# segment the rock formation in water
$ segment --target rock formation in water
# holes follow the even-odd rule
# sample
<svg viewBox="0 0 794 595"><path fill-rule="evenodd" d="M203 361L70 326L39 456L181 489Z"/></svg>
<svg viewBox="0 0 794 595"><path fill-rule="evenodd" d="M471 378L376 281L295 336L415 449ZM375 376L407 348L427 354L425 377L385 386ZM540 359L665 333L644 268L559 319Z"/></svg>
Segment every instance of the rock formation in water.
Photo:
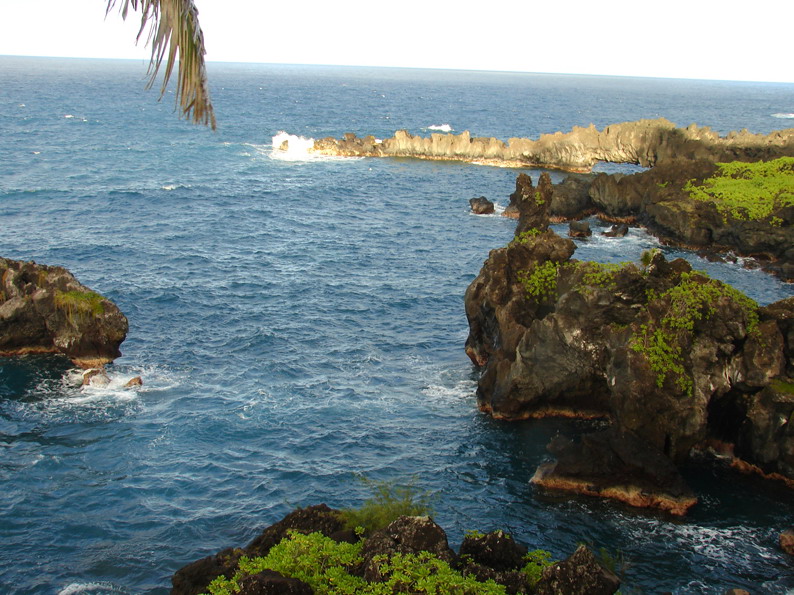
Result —
<svg viewBox="0 0 794 595"><path fill-rule="evenodd" d="M716 173L717 165L709 161L672 160L658 165L651 170L630 175L613 174L573 175L554 187L550 200L549 213L554 221L573 220L596 214L604 220L641 223L664 241L693 248L719 252L733 251L740 255L753 257L767 270L787 280L794 280L794 204L791 198L782 200L762 216L750 216L743 207L726 209L716 201L695 200L685 186L698 186ZM513 194L505 213L513 212Z"/></svg>
<svg viewBox="0 0 794 595"><path fill-rule="evenodd" d="M429 517L402 516L363 539L358 562L343 570L370 583L385 583L391 570L387 564L395 556L423 556L447 564L465 576L483 582L490 580L504 586L507 593L526 593L580 595L610 595L618 589L620 581L613 573L601 566L587 547L581 545L569 559L551 564L545 563L538 568L539 579L536 583L522 569L527 563L527 549L502 531L483 534L475 531L465 536L458 555L449 547L446 532ZM352 532L343 530L339 512L322 504L294 511L267 529L245 548L230 548L187 565L177 571L172 578L172 595L195 595L206 592L208 584L218 576L230 578L234 575L241 557L265 556L293 530L304 534L319 533L337 542L356 543L362 539ZM245 578L246 584L262 589L246 591L252 593L312 593L308 584L269 570ZM428 565L428 577L434 573ZM410 581L406 573L404 581Z"/></svg>
<svg viewBox="0 0 794 595"><path fill-rule="evenodd" d="M66 355L76 364L85 368L100 367L120 356L119 346L125 338L128 328L127 319L112 302L81 284L65 268L0 258L0 354L5 356L38 353L53 353Z"/></svg>
<svg viewBox="0 0 794 595"><path fill-rule="evenodd" d="M472 138L468 130L458 135L434 133L429 137L414 136L405 131L397 131L393 137L380 141L371 136L360 138L348 132L342 139L326 138L316 141L313 149L316 153L339 156L404 157L444 160L458 160L500 165L541 167L586 172L599 162L632 163L648 167L674 159L692 159L718 161L769 159L783 155L794 156L794 128L763 135L750 133L745 130L722 137L708 128L692 125L680 129L664 118L609 125L599 132L593 124L586 128L575 127L568 133L544 134L537 139L511 138L507 143L494 138Z"/></svg>
<svg viewBox="0 0 794 595"><path fill-rule="evenodd" d="M715 439L734 445L736 459L765 475L794 479L794 386L787 378L794 373L794 297L762 308L732 288L693 271L685 260L666 261L660 253L647 253L644 263L612 266L573 260L574 243L548 230L548 212L555 191L546 173L534 189L530 178L522 174L517 182L515 206L521 215L515 238L508 246L491 252L480 273L466 291L465 302L470 329L465 351L482 372L477 390L480 409L502 420L555 415L611 420L613 428L605 435L588 437L578 444L561 442L551 445L558 463L544 466L536 475L537 484L617 498L638 506L654 506L680 515L695 501L670 463L683 461L694 447Z"/></svg>

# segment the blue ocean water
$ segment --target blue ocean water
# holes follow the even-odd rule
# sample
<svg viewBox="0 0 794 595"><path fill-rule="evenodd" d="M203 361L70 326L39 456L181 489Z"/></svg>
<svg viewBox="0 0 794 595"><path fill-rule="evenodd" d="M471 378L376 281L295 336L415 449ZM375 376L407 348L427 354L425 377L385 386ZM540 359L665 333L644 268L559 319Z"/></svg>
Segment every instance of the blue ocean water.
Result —
<svg viewBox="0 0 794 595"><path fill-rule="evenodd" d="M171 101L143 91L145 63L0 57L0 256L66 266L84 283L116 301L131 323L108 389L80 389L69 383L70 363L54 356L0 360L0 593L167 593L170 575L180 566L225 547L244 544L295 506L326 502L332 506L358 505L368 494L357 478L415 480L437 496L434 517L458 543L466 529L505 529L527 544L565 557L582 541L622 552L630 562L624 581L634 592L721 593L730 586L777 594L794 590L794 570L777 546L777 536L794 518L790 490L714 468L693 466L686 474L702 502L682 521L589 499L549 498L528 484L551 436L585 430L586 424L550 420L504 423L478 413L475 400L476 374L462 350L467 333L462 296L490 251L512 237L515 221L470 215L467 199L484 194L505 207L519 170L407 160L277 158L270 141L280 130L312 139L349 132L385 137L402 128L421 134L436 125L504 139L662 115L676 123L766 132L787 126L794 104L794 85L362 68L213 64L209 74L220 125L217 134L176 119ZM711 264L687 253L692 262L766 303L794 294L793 288L740 265ZM625 240L581 242L576 257L612 261L635 259L656 241L634 228ZM117 388L134 374L144 377L140 391Z"/></svg>

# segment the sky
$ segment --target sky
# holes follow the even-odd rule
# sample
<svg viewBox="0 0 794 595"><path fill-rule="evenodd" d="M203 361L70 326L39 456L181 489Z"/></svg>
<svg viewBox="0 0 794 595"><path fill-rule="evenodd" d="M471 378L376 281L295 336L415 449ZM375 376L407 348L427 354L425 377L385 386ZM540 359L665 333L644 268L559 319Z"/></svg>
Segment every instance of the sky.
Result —
<svg viewBox="0 0 794 595"><path fill-rule="evenodd" d="M402 0L382 3L371 0L195 0L205 38L208 61L383 66L614 75L782 82L794 83L794 64L790 33L794 16L794 0L667 0L660 2L613 0L543 0L455 2L448 0ZM116 10L105 17L106 0L0 0L0 55L125 58L149 60L149 49L135 41L139 23L134 13L124 23Z"/></svg>

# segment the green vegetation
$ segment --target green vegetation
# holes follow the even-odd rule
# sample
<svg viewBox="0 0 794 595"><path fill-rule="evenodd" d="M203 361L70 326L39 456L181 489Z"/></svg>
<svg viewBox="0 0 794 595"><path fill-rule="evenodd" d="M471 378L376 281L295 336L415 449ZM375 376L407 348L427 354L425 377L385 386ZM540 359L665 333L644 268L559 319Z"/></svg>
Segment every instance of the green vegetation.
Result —
<svg viewBox="0 0 794 595"><path fill-rule="evenodd" d="M587 287L598 287L615 290L616 286L616 277L618 273L628 267L632 267L635 265L629 262L617 263L580 262L575 265L584 272L581 285L578 289L583 289Z"/></svg>
<svg viewBox="0 0 794 595"><path fill-rule="evenodd" d="M398 485L394 482L385 481L379 482L362 478L363 482L372 490L372 497L366 500L360 508L342 510L340 514L347 529L363 529L364 534L369 534L376 530L384 528L401 516L425 516L430 514L432 498L430 494L420 491L413 480L406 485Z"/></svg>
<svg viewBox="0 0 794 595"><path fill-rule="evenodd" d="M546 567L551 566L554 562L551 558L550 552L538 549L528 552L525 556L525 564L522 570L527 576L530 583L533 587L539 582L543 571Z"/></svg>
<svg viewBox="0 0 794 595"><path fill-rule="evenodd" d="M361 551L364 541L353 544L336 542L320 533L306 535L291 531L288 536L270 550L266 556L254 558L242 557L239 562L238 569L230 579L219 575L208 587L209 595L232 595L240 590L240 580L268 569L307 582L317 594L359 594L390 595L394 593L411 593L475 595L502 595L506 592L504 587L492 581L480 582L471 577L466 577L454 570L445 562L427 552L416 554L395 554L391 556L377 556L373 560L378 566L383 582L371 583L349 572L353 567L362 562Z"/></svg>
<svg viewBox="0 0 794 595"><path fill-rule="evenodd" d="M96 292L90 291L70 291L66 292L56 291L54 297L54 303L57 308L66 311L68 319L73 323L75 316L86 316L91 314L97 316L104 314L105 310L104 304L105 298Z"/></svg>
<svg viewBox="0 0 794 595"><path fill-rule="evenodd" d="M794 206L794 157L782 157L768 162L761 161L750 163L739 162L717 163L718 172L698 186L692 179L683 188L693 199L714 204L717 209L726 219L730 217L740 220L763 220L768 218L771 225L780 226L783 220L772 215L781 208Z"/></svg>
<svg viewBox="0 0 794 595"><path fill-rule="evenodd" d="M517 235L507 246L511 246L521 244L527 244L533 239L539 236L544 233L542 230L536 228L532 228Z"/></svg>
<svg viewBox="0 0 794 595"><path fill-rule="evenodd" d="M552 261L546 261L537 265L531 272L525 271L519 271L517 274L518 279L524 287L527 297L535 299L539 301L545 298L553 296L557 290L557 276L560 264Z"/></svg>
<svg viewBox="0 0 794 595"><path fill-rule="evenodd" d="M781 393L786 393L794 396L794 382L778 378L771 380L770 384L773 389L774 390Z"/></svg>
<svg viewBox="0 0 794 595"><path fill-rule="evenodd" d="M539 190L535 191L534 196L535 202L539 205L543 205L545 202Z"/></svg>
<svg viewBox="0 0 794 595"><path fill-rule="evenodd" d="M715 303L728 298L738 304L743 312L748 333L756 332L758 324L758 304L737 290L711 278L702 273L682 273L679 284L657 296L654 292L649 292L649 301L665 306L665 314L658 320L652 320L641 326L630 342L631 350L645 354L652 370L657 373L657 385L661 388L668 377L673 378L678 389L688 396L692 396L693 382L684 366L683 350L693 338L695 322L709 319L715 312Z"/></svg>

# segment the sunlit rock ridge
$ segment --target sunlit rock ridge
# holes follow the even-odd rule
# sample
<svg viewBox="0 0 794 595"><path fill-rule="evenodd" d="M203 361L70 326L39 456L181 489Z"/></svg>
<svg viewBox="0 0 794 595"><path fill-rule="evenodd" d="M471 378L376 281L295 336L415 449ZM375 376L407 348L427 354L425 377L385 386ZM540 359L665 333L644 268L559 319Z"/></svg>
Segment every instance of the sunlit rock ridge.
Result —
<svg viewBox="0 0 794 595"><path fill-rule="evenodd" d="M676 158L703 159L714 161L755 160L794 155L794 129L775 131L767 135L751 133L745 130L730 133L723 137L709 128L693 124L683 129L663 118L608 125L600 131L592 124L588 127L575 127L568 133L543 134L536 140L525 138L510 138L506 143L496 138L472 137L468 130L458 134L432 133L429 137L415 136L404 130L397 131L392 138L379 140L372 136L359 137L349 132L341 139L329 137L315 141L312 152L326 155L360 157L407 157L436 160L458 160L505 166L535 166L577 172L589 172L597 162L630 163L648 167Z"/></svg>

